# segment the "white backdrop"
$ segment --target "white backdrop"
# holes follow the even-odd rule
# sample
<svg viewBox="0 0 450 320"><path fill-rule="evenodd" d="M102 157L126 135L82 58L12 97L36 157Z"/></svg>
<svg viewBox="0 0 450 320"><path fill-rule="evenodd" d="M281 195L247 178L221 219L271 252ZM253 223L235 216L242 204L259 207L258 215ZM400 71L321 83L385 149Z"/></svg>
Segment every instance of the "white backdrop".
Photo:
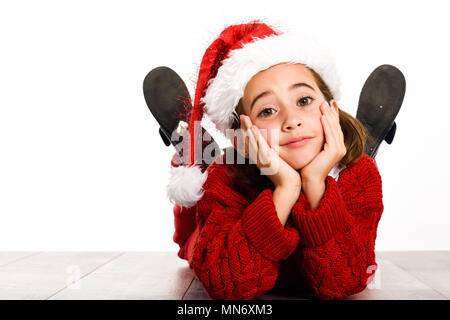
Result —
<svg viewBox="0 0 450 320"><path fill-rule="evenodd" d="M382 144L376 159L383 181L385 209L379 225L376 250L450 250L449 170L447 166L449 127L448 75L450 70L448 31L450 27L447 1L233 1L109 1L5 1L0 4L0 239L0 250L162 250L178 250L173 241L173 206L166 197L166 188L173 149L164 146L158 134L158 125L146 106L142 90L143 79L151 69L163 65L171 67L185 80L192 95L198 66L204 51L225 26L258 18L295 30L307 29L332 47L341 71L343 96L339 106L355 116L360 91L370 72L378 66L387 63L397 66L406 76L407 90L402 109L397 118L397 132L392 145Z"/></svg>

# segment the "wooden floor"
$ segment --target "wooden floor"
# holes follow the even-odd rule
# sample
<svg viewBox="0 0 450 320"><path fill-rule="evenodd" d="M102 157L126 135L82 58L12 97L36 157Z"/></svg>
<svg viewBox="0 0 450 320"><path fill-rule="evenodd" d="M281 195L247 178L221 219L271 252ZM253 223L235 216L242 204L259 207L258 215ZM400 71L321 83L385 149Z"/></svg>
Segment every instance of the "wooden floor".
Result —
<svg viewBox="0 0 450 320"><path fill-rule="evenodd" d="M186 261L179 259L176 252L0 252L0 299L12 300L17 299L123 299L181 299L194 300L209 299L200 283L188 267ZM377 252L376 257L378 268L374 281L362 292L348 299L399 299L403 300L416 299L427 299L446 300L450 298L450 251L416 251L414 252ZM301 297L267 294L258 299L306 299Z"/></svg>

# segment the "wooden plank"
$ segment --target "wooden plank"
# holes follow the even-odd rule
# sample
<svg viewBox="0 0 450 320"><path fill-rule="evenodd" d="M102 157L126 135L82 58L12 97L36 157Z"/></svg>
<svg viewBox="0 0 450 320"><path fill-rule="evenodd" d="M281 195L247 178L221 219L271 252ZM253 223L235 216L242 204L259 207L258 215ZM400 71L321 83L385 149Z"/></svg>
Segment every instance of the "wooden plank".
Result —
<svg viewBox="0 0 450 320"><path fill-rule="evenodd" d="M434 289L418 279L413 275L393 263L389 260L377 257L376 259L378 266L378 268L372 281L365 290L357 294L351 296L346 299L353 300L433 300L442 300L446 299L445 297L434 290Z"/></svg>
<svg viewBox="0 0 450 320"><path fill-rule="evenodd" d="M183 300L211 300L211 299L208 295L203 285L194 274L193 280L187 291L183 298Z"/></svg>
<svg viewBox="0 0 450 320"><path fill-rule="evenodd" d="M104 299L110 299L114 300L129 299L141 300L148 299L181 299L192 281L193 275L192 270L190 270L186 261L179 258L175 252L130 252L124 254L119 258L93 272L87 277L78 282L78 288L74 289L68 288L53 296L52 299L85 299L89 300Z"/></svg>
<svg viewBox="0 0 450 320"><path fill-rule="evenodd" d="M202 283L195 277L192 283L183 299L186 300L211 300L206 291ZM300 295L296 295L278 292L277 293L269 292L255 299L256 300L307 300L308 298L304 296Z"/></svg>
<svg viewBox="0 0 450 320"><path fill-rule="evenodd" d="M137 252L129 253L107 252L1 252L0 257L0 299L171 299L202 300L210 299L202 285L188 266L187 262L179 258L175 252ZM378 269L374 281L362 292L347 299L418 299L422 300L433 299L450 299L450 252L377 252ZM257 299L262 300L287 299L308 299L304 296L269 292Z"/></svg>
<svg viewBox="0 0 450 320"><path fill-rule="evenodd" d="M0 269L0 299L14 300L17 299L44 299L48 297L58 290L68 285L71 281L75 281L84 275L90 272L100 265L106 262L118 254L113 252L109 253L105 252L98 253L94 252L84 252L80 253L74 252L44 252L39 254L29 256L25 259L17 259L13 262L3 265Z"/></svg>
<svg viewBox="0 0 450 320"><path fill-rule="evenodd" d="M405 300L415 299L426 300L434 299L439 300L446 298L437 292L432 288L404 270L394 264L388 260L377 257L378 269L372 283L370 283L366 289L358 294L347 297L350 300L394 300L396 299ZM207 294L200 281L196 277L192 284L189 288L184 298L186 300L206 300L210 299ZM268 292L267 294L257 298L257 300L301 300L310 299L312 296Z"/></svg>
<svg viewBox="0 0 450 320"><path fill-rule="evenodd" d="M391 261L414 276L418 279L432 288L448 299L450 299L450 251L404 251L400 252L386 252L380 253L380 255Z"/></svg>
<svg viewBox="0 0 450 320"><path fill-rule="evenodd" d="M30 257L40 253L41 252L29 252L23 251L19 252L11 251L3 251L5 252L0 252L0 267L10 264L22 259L26 259Z"/></svg>

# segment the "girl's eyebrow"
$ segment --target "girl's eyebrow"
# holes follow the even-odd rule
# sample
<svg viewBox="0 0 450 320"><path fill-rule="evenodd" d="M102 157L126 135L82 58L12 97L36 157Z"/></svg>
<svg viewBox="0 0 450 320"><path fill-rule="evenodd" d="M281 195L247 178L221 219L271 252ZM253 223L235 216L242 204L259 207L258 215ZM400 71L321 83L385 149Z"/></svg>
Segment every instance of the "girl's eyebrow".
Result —
<svg viewBox="0 0 450 320"><path fill-rule="evenodd" d="M267 91L265 91L260 94L253 99L250 110L252 110L253 107L257 100L265 96L273 93L272 89ZM307 87L314 91L315 91L313 87L306 83L300 82L302 83L296 83L290 86L288 90L292 90L299 87Z"/></svg>

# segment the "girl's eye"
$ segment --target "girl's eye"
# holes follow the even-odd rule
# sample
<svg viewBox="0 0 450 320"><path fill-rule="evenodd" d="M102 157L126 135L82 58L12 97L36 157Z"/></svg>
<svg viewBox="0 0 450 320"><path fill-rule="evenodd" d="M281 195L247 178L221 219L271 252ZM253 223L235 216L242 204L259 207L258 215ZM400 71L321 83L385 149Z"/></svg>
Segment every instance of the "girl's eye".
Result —
<svg viewBox="0 0 450 320"><path fill-rule="evenodd" d="M300 106L305 106L311 104L313 98L309 96L305 96L305 97L300 98L297 103L297 106L300 101ZM266 111L268 111L272 110L276 112L276 110L272 108L264 108L258 115L258 116L267 117L274 113L274 112L267 113Z"/></svg>
<svg viewBox="0 0 450 320"><path fill-rule="evenodd" d="M260 112L258 116L268 117L268 116L272 114L273 113L266 113L265 111L269 110L273 110L277 111L275 109L271 108L266 108L264 109Z"/></svg>
<svg viewBox="0 0 450 320"><path fill-rule="evenodd" d="M304 106L310 104L312 101L312 97L308 96L304 97L303 97L298 100L298 102L302 103L299 105ZM310 100L308 104L307 99L309 99Z"/></svg>

